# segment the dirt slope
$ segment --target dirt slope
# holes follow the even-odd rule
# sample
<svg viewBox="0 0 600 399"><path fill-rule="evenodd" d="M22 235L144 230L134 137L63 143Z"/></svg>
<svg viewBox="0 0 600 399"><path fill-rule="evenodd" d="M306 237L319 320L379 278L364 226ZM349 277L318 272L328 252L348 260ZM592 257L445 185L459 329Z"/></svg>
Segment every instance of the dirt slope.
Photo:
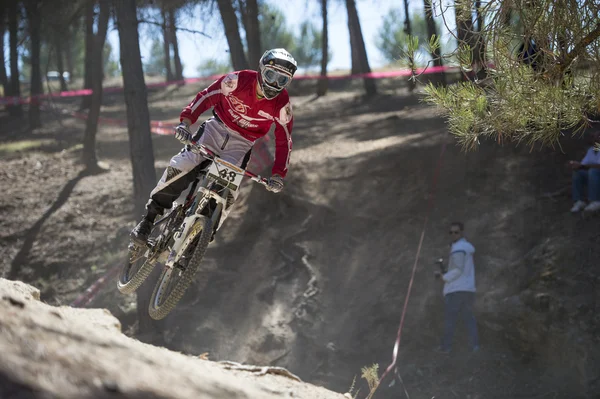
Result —
<svg viewBox="0 0 600 399"><path fill-rule="evenodd" d="M442 143L447 140L448 148L444 157L434 209L430 219L401 346L399 370L412 398L454 397L491 398L534 397L547 394L557 398L580 398L592 396L600 373L597 346L598 320L590 315L599 304L593 282L598 277L597 219L584 219L566 214L569 175L562 168L567 155L547 149L542 152L484 141L478 153L463 154L446 135L442 121L431 117L431 109L406 96L383 95L367 101L348 93L297 107L296 136L291 173L285 192L277 198L255 189L231 221L207 260L218 266L207 287L194 287L176 312L167 320L169 345L191 353L211 349L219 356L282 365L334 390L345 390L363 366L378 362L383 369L389 362L412 264L427 210L429 192ZM479 299L477 305L484 353L469 355L461 329L457 333L456 351L450 358L433 353L440 334L442 317L441 285L433 279L433 259L447 255L447 225L453 220L463 220L469 228L467 234L477 249ZM398 379L393 387L381 387L378 398L403 397Z"/></svg>
<svg viewBox="0 0 600 399"><path fill-rule="evenodd" d="M142 343L122 334L119 321L108 312L100 309L78 309L49 306L39 301L39 290L23 283L0 279L0 398L98 398L103 397L152 398L211 398L216 399L257 398L266 399L288 397L311 399L342 399L342 395L283 376L270 374L258 376L245 371L228 371L225 365L173 352Z"/></svg>
<svg viewBox="0 0 600 399"><path fill-rule="evenodd" d="M236 208L210 248L205 263L212 270L208 286L195 284L165 323L161 340L171 349L197 355L209 351L212 359L286 367L303 379L344 393L362 367L376 362L385 368L390 358L411 268L427 210L431 185L442 143L447 142L434 208L430 216L400 351L399 370L411 398L596 398L600 388L600 323L598 218L569 215L569 177L563 162L581 154L581 143L564 137L559 148L541 150L483 141L478 152L463 154L446 135L444 123L432 109L393 87L368 101L357 92L334 93L312 102L307 97L295 96L294 149L285 191L277 196L248 184ZM77 162L82 123L47 112L44 127L28 137L18 122L3 118L3 143L18 143L25 138L50 142L32 150L5 153L0 161L0 181L5 193L0 198L1 268L40 288L42 299L52 304L67 304L123 257L127 233L134 224L130 208L131 178L125 129L104 126L98 136L98 156L112 166L107 174L81 176ZM432 278L433 260L447 255L447 225L454 219L467 224L467 237L475 244L478 288L477 312L484 349L476 355L468 354L461 330L457 331L456 352L448 358L434 353L442 325L441 286ZM91 307L107 307L120 319L129 335L135 335L133 297L119 295L112 283L92 302ZM152 119L172 118L193 94L195 87L185 86L151 94ZM170 137L154 137L157 176L180 146ZM399 380L388 379L375 398L397 398L405 395ZM103 115L124 118L122 98L107 95ZM366 396L366 387L361 383L361 396Z"/></svg>

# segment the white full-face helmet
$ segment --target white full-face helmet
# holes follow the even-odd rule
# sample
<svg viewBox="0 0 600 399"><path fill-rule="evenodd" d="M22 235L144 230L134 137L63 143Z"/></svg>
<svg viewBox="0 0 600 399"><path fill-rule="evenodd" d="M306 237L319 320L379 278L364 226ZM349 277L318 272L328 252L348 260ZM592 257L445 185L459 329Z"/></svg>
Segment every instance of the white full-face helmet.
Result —
<svg viewBox="0 0 600 399"><path fill-rule="evenodd" d="M288 51L282 48L278 48L265 51L259 62L258 79L261 89L266 99L274 99L283 89L289 85L297 68L297 63Z"/></svg>

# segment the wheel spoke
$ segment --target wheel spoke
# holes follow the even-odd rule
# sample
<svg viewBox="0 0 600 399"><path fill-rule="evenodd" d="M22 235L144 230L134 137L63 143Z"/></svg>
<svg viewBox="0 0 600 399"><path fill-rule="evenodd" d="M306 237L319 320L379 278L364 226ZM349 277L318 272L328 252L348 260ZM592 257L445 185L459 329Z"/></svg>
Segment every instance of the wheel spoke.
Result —
<svg viewBox="0 0 600 399"><path fill-rule="evenodd" d="M176 270L172 268L168 269L170 270L165 271L161 280L159 283L160 285L156 298L155 307L160 307L164 302L163 298L168 298L173 288L176 284L177 279L175 274Z"/></svg>

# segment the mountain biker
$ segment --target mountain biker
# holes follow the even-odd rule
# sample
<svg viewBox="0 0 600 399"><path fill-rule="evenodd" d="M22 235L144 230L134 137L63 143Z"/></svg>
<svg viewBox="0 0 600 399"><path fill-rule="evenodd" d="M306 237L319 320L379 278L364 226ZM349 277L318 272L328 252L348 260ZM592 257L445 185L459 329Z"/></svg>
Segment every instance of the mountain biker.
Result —
<svg viewBox="0 0 600 399"><path fill-rule="evenodd" d="M205 157L192 151L187 144L192 140L207 147L226 161L245 169L254 142L267 134L272 124L275 123L275 158L271 176L267 181L267 190L278 193L283 189L284 181L288 168L292 144L291 134L293 122L292 108L286 88L290 83L297 68L297 64L293 57L284 49L278 48L265 51L259 62L258 71L250 70L235 71L220 78L196 95L195 99L183 109L180 115L180 123L175 129L175 137L187 146L174 156L157 185L151 193L144 217L131 233L132 241L141 244L146 244L156 217L163 214L164 210L171 208L173 203L197 176L204 166ZM202 124L193 136L189 127L209 108L213 108L213 116ZM225 210L219 225L226 216Z"/></svg>

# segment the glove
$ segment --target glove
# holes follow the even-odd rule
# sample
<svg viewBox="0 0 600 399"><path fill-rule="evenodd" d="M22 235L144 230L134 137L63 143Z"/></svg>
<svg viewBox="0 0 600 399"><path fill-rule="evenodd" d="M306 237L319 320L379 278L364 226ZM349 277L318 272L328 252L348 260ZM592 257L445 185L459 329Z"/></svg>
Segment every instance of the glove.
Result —
<svg viewBox="0 0 600 399"><path fill-rule="evenodd" d="M192 139L192 135L190 131L189 130L189 126L186 124L182 122L175 129L175 136L177 140L184 144L188 144L191 140Z"/></svg>
<svg viewBox="0 0 600 399"><path fill-rule="evenodd" d="M277 193L280 192L283 188L284 184L283 179L281 176L277 175L273 175L268 179L267 184L267 190Z"/></svg>

